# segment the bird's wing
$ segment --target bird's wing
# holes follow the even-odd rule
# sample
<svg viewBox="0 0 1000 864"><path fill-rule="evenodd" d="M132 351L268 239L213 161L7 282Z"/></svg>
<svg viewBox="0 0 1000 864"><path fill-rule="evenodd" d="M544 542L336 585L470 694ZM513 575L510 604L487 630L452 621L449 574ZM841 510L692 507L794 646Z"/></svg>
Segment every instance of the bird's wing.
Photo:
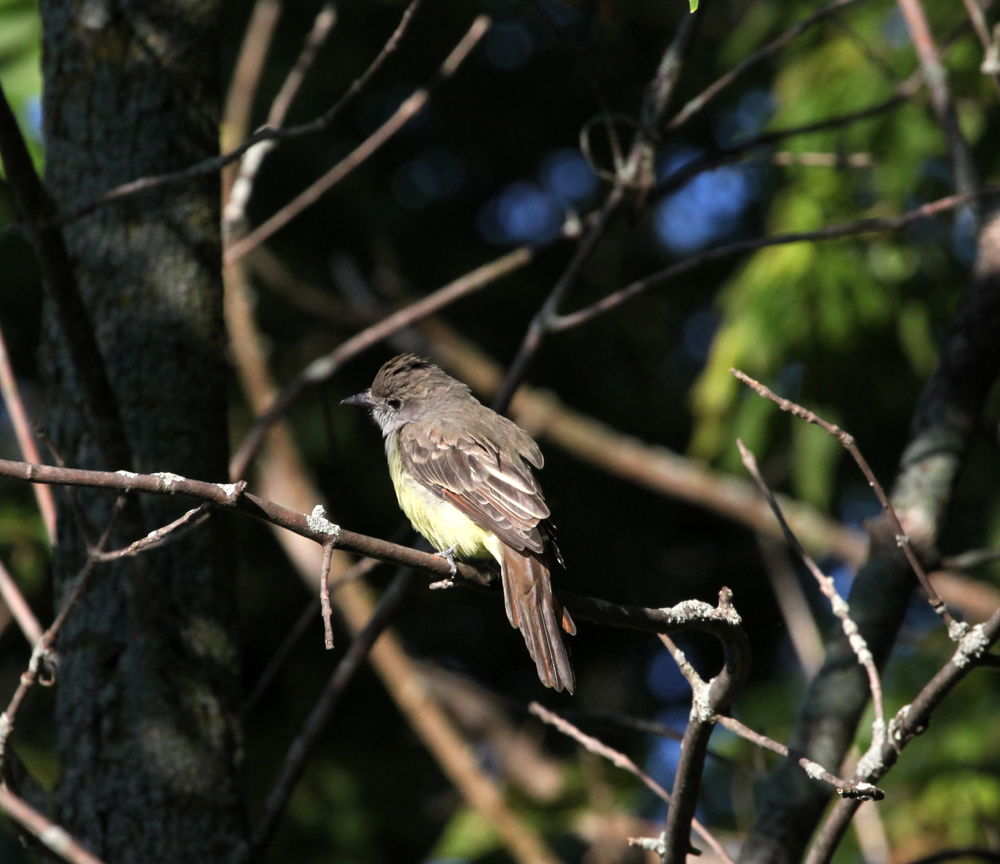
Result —
<svg viewBox="0 0 1000 864"><path fill-rule="evenodd" d="M504 543L520 551L544 552L548 533L538 525L550 515L540 488L529 467L517 452L507 456L482 430L462 421L442 418L405 425L399 430L399 452L406 468L419 481L441 498L450 502L482 528L495 534Z"/></svg>

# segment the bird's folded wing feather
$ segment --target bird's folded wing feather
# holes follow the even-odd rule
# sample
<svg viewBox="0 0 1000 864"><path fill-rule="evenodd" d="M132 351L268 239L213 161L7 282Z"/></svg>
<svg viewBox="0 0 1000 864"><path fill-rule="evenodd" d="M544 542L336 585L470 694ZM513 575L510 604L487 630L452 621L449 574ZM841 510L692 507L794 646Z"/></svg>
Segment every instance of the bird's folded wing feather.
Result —
<svg viewBox="0 0 1000 864"><path fill-rule="evenodd" d="M538 525L550 515L539 486L530 469L519 455L508 456L481 435L462 427L468 424L441 420L404 426L400 431L399 451L409 472L437 495L453 504L482 528L495 534L506 544L520 551L529 550L540 554L545 550L546 536Z"/></svg>

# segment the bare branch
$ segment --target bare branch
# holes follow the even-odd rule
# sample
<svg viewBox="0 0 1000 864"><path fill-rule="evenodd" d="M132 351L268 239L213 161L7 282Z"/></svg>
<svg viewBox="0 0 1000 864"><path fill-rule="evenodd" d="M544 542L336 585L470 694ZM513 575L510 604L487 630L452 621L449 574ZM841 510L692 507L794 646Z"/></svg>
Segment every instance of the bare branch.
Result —
<svg viewBox="0 0 1000 864"><path fill-rule="evenodd" d="M685 58L691 46L699 13L683 17L672 40L666 49L654 77L647 86L642 109L642 118L625 165L600 211L599 216L578 247L572 259L532 320L492 405L498 413L505 413L532 360L558 314L560 305L576 282L583 267L607 232L625 200L626 190L633 186L643 193L648 192L655 181L653 170L654 152L652 142L657 133L657 128L678 80Z"/></svg>
<svg viewBox="0 0 1000 864"><path fill-rule="evenodd" d="M18 685L6 709L0 716L0 770L3 766L7 742L13 731L17 713L26 696L37 682L50 687L55 681L55 671L59 661L54 650L56 638L68 615L85 591L96 563L93 558L89 558L73 582L59 612L51 626L33 642L33 648L27 669L22 674ZM114 507L106 528L97 547L102 550L107 543L117 520L124 508L125 502L123 497L119 497Z"/></svg>
<svg viewBox="0 0 1000 864"><path fill-rule="evenodd" d="M558 332L579 326L602 314L606 313L643 292L709 262L772 246L793 243L831 240L859 234L895 231L940 212L953 209L980 197L998 193L1000 187L993 187L976 194L960 194L939 199L895 217L863 219L808 232L795 232L726 244L683 260L635 282L576 312L558 316L551 324L552 332Z"/></svg>
<svg viewBox="0 0 1000 864"><path fill-rule="evenodd" d="M52 224L53 205L36 172L28 150L2 88L0 86L0 154L15 201L26 223L45 286L51 297L60 329L84 395L84 410L107 468L131 467L131 458L116 398L109 382L89 313L80 295L73 268L61 231Z"/></svg>
<svg viewBox="0 0 1000 864"><path fill-rule="evenodd" d="M771 56L811 27L852 4L855 0L835 0L807 18L791 27L766 45L751 54L690 101L669 121L666 128L671 131L681 127L695 114L702 110L710 100L734 81L741 77L748 68Z"/></svg>
<svg viewBox="0 0 1000 864"><path fill-rule="evenodd" d="M31 428L31 424L18 388L3 335L0 330L0 390L17 439L22 458L29 462L41 462L39 452ZM50 488L43 486L34 486L33 489L46 530L50 545L54 548L56 541L56 512L54 500Z"/></svg>
<svg viewBox="0 0 1000 864"><path fill-rule="evenodd" d="M972 157L959 125L957 112L948 84L947 73L943 65L920 0L896 0L908 26L930 93L935 114L945 136L956 192L973 194L979 186ZM973 201L973 208L977 210L978 201Z"/></svg>
<svg viewBox="0 0 1000 864"><path fill-rule="evenodd" d="M4 565L0 561L0 595L27 639L32 646L36 645L42 637L43 631L37 619L16 583Z"/></svg>
<svg viewBox="0 0 1000 864"><path fill-rule="evenodd" d="M810 777L822 780L834 787L839 795L846 798L856 798L860 800L883 800L885 792L871 784L842 779L828 772L820 765L802 756L790 752L789 748L751 729L734 718L721 715L715 718L718 724L761 748L769 750L782 756L795 759Z"/></svg>
<svg viewBox="0 0 1000 864"><path fill-rule="evenodd" d="M301 775L315 742L323 732L344 691L364 661L376 640L388 625L405 596L406 591L413 579L413 572L407 569L398 573L383 595L365 628L355 637L345 655L338 664L298 735L289 748L279 777L265 801L262 813L253 831L247 848L235 857L236 864L247 864L258 859L269 841Z"/></svg>
<svg viewBox="0 0 1000 864"><path fill-rule="evenodd" d="M991 69L988 60L992 45L989 29L983 11L975 0L963 0L967 13L984 51L984 59L980 68L983 74L989 76L996 93L1000 96L1000 69L995 68ZM1000 42L1000 27L996 32Z"/></svg>
<svg viewBox="0 0 1000 864"><path fill-rule="evenodd" d="M981 659L1000 637L1000 609L988 621L972 628L960 640L952 657L921 691L913 703L902 708L889 724L888 735L880 748L872 748L859 764L854 779L875 783L892 768L909 742L926 730L932 713L940 703L968 673L977 668ZM828 864L859 805L859 801L843 800L836 805L820 831L806 859L806 864Z"/></svg>
<svg viewBox="0 0 1000 864"><path fill-rule="evenodd" d="M787 541L795 550L818 583L820 589L830 602L832 610L841 622L842 628L858 660L867 673L875 712L874 739L880 742L886 731L885 716L881 683L873 656L850 614L849 606L836 590L833 579L825 574L803 548L789 527L771 491L760 474L754 455L737 438L737 443L744 464L756 483L762 496L767 500L776 518L781 525Z"/></svg>
<svg viewBox="0 0 1000 864"><path fill-rule="evenodd" d="M896 542L904 552L928 598L930 605L946 624L952 638L957 639L968 630L955 621L934 589L923 567L912 550L910 542L888 497L850 434L805 408L775 394L767 387L739 370L731 369L733 375L756 391L759 395L770 400L786 411L821 428L833 437L837 438L855 460L875 494L895 530Z"/></svg>
<svg viewBox="0 0 1000 864"><path fill-rule="evenodd" d="M0 782L0 808L31 833L54 854L71 864L103 864L103 862L85 849L64 829L51 821L12 792L5 783Z"/></svg>
<svg viewBox="0 0 1000 864"><path fill-rule="evenodd" d="M89 558L95 562L104 563L126 557L130 557L152 549L161 547L169 540L177 539L187 532L179 529L185 529L189 530L202 524L208 516L210 505L206 503L188 511L176 520L149 533L146 537L136 541L122 549L105 552L93 548L89 553Z"/></svg>
<svg viewBox="0 0 1000 864"><path fill-rule="evenodd" d="M224 255L224 262L229 265L260 244L321 197L365 160L394 135L427 104L434 89L441 83L451 77L489 28L491 22L488 16L483 15L476 18L468 31L444 61L433 79L406 99L383 125L323 176L245 237L228 248Z"/></svg>
<svg viewBox="0 0 1000 864"><path fill-rule="evenodd" d="M584 733L568 721L536 702L531 702L528 708L529 712L544 722L577 741L587 750L610 761L613 765L630 773L637 778L658 797L669 803L671 799L670 794L651 777L640 769L629 757L605 744L598 739ZM699 820L693 820L692 824L695 830L725 864L733 864L732 860L724 848Z"/></svg>
<svg viewBox="0 0 1000 864"><path fill-rule="evenodd" d="M272 103L266 126L273 128L280 128L295 96L318 52L337 20L336 8L329 1L320 10L297 60ZM254 179L268 153L276 146L276 142L272 140L258 143L246 153L241 160L237 176L230 185L228 195L224 191L223 226L224 234L231 232L244 217L246 206L252 193ZM243 121L236 124L242 137L247 123ZM227 107L226 116L230 115Z"/></svg>
<svg viewBox="0 0 1000 864"><path fill-rule="evenodd" d="M256 0L243 36L223 109L222 138L222 147L229 146L229 141L242 139L250 121L256 94L277 23L283 8L279 0Z"/></svg>
<svg viewBox="0 0 1000 864"><path fill-rule="evenodd" d="M786 546L776 539L761 532L757 532L758 544L774 597L780 609L791 643L807 679L812 678L823 664L823 641L805 594L800 584Z"/></svg>
<svg viewBox="0 0 1000 864"><path fill-rule="evenodd" d="M252 710L275 677L295 645L319 610L320 602L319 597L311 597L302 612L268 662L240 709L240 714L243 718ZM334 591L343 585L365 576L383 562L370 558L362 558L345 572L338 576L331 587Z"/></svg>

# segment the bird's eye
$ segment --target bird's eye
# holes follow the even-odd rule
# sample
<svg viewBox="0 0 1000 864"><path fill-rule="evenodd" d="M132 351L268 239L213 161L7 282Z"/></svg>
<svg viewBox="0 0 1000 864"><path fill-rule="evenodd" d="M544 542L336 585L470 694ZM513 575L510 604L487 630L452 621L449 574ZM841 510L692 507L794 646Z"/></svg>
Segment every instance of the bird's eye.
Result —
<svg viewBox="0 0 1000 864"><path fill-rule="evenodd" d="M387 404L389 408L395 411L399 410L402 406L401 400L395 398L391 398L387 400Z"/></svg>

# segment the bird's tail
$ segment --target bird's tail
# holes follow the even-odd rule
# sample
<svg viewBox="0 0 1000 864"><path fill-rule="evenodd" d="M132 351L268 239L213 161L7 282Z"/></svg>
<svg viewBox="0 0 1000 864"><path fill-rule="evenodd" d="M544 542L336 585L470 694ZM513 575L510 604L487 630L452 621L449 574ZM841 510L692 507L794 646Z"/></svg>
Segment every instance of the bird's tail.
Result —
<svg viewBox="0 0 1000 864"><path fill-rule="evenodd" d="M558 691L565 690L572 694L575 686L575 677L560 630L560 626L572 635L576 632L575 624L554 595L552 589L549 568L542 557L531 553L523 553L504 545L501 566L506 612L511 625L521 631L530 655L535 662L538 675L543 684Z"/></svg>

